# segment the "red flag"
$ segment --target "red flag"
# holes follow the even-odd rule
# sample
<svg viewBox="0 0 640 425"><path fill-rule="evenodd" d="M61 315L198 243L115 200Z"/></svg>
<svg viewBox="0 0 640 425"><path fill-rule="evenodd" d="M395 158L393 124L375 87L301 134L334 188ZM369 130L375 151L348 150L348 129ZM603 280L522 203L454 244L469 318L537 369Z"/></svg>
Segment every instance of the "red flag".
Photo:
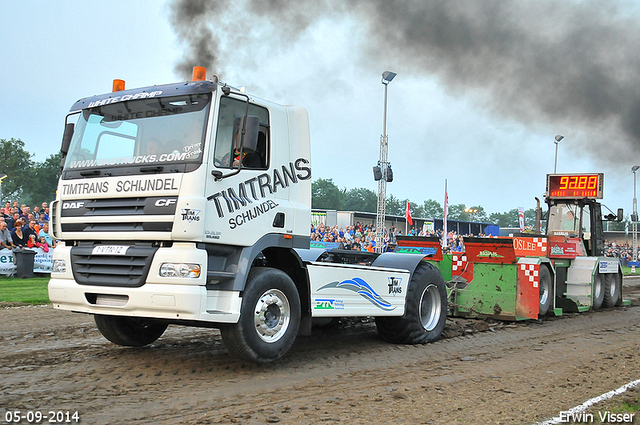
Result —
<svg viewBox="0 0 640 425"><path fill-rule="evenodd" d="M412 226L413 224L413 222L410 209L409 201L407 201L407 204L405 212L405 219L407 220L408 224Z"/></svg>
<svg viewBox="0 0 640 425"><path fill-rule="evenodd" d="M448 230L447 226L448 206L448 196L447 185L447 181L445 178L445 198L444 203L443 224L443 233L442 246L445 247L448 245Z"/></svg>
<svg viewBox="0 0 640 425"><path fill-rule="evenodd" d="M524 233L525 229L525 223L524 212L524 208L522 207L518 207L519 221L520 232L523 233Z"/></svg>

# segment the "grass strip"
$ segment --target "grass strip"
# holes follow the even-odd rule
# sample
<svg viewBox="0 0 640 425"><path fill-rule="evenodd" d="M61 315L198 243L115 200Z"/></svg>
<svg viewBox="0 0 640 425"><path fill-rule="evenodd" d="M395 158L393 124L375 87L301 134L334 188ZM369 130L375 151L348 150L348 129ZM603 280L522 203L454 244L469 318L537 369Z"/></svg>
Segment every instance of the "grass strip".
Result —
<svg viewBox="0 0 640 425"><path fill-rule="evenodd" d="M50 276L42 277L37 277L26 279L12 277L0 276L0 302L14 302L34 304L48 304L49 302L47 286Z"/></svg>

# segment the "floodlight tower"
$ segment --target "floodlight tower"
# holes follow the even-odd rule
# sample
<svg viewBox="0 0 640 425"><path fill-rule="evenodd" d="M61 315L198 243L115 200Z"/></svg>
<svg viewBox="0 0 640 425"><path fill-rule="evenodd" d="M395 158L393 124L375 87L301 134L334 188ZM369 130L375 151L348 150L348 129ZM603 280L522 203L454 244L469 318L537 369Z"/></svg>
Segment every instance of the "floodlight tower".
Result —
<svg viewBox="0 0 640 425"><path fill-rule="evenodd" d="M8 176L5 174L0 174L0 203L2 200L2 181Z"/></svg>
<svg viewBox="0 0 640 425"><path fill-rule="evenodd" d="M383 252L384 225L385 221L386 199L386 184L394 179L391 167L388 161L388 139L386 131L387 109L387 94L388 84L394 79L397 74L390 71L383 72L381 82L384 86L384 102L383 125L383 131L380 141L380 154L378 164L374 168L374 178L378 183L378 196L377 205L376 228L375 240L376 244L375 251L380 253Z"/></svg>
<svg viewBox="0 0 640 425"><path fill-rule="evenodd" d="M637 209L636 186L636 172L640 167L636 165L637 166L633 166L631 170L634 176L634 187L633 210L632 219L633 247L632 260L634 264L638 261L637 252L638 248L637 231L638 213Z"/></svg>

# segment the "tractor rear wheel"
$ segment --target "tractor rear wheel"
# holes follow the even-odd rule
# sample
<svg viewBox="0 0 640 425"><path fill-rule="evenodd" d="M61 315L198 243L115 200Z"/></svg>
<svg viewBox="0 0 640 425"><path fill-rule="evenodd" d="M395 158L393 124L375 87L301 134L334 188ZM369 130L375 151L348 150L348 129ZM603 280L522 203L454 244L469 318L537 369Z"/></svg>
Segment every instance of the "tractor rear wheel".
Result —
<svg viewBox="0 0 640 425"><path fill-rule="evenodd" d="M606 308L610 308L620 304L621 300L622 286L621 276L617 273L606 273L605 276L604 295L603 306Z"/></svg>
<svg viewBox="0 0 640 425"><path fill-rule="evenodd" d="M549 270L545 265L540 265L539 298L539 316L544 316L548 311L551 308L554 297L552 280Z"/></svg>
<svg viewBox="0 0 640 425"><path fill-rule="evenodd" d="M605 297L605 285L606 277L599 273L596 273L594 277L593 286L592 297L593 303L592 307L595 311L601 308Z"/></svg>

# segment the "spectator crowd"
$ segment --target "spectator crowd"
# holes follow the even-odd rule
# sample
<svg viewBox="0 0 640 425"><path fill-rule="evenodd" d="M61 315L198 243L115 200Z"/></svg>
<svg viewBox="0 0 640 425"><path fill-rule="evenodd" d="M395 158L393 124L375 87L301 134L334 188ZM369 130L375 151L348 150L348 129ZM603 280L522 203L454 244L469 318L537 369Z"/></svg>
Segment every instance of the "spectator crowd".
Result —
<svg viewBox="0 0 640 425"><path fill-rule="evenodd" d="M336 226L326 226L323 222L316 225L311 224L311 228L310 237L311 241L337 243L339 249L374 252L376 246L375 235L376 231L374 223L366 224L358 222L354 225L348 226L345 228ZM487 237L483 234L479 235L460 235L454 230L447 233L447 244L444 248L444 253L457 252L464 252L464 237ZM384 251L389 250L396 242L396 236L402 236L402 232L394 226L388 230L385 228L383 237ZM412 227L408 232L409 236L437 237L442 239L443 235L443 230L430 231L426 230L417 230Z"/></svg>
<svg viewBox="0 0 640 425"><path fill-rule="evenodd" d="M41 206L34 206L32 211L31 207L23 204L19 206L17 201L5 203L4 207L0 206L0 249L10 249L14 252L19 252L25 249L34 248L42 248L43 252L48 252L50 248L55 247L56 243L49 234L49 210L47 202L43 202Z"/></svg>
<svg viewBox="0 0 640 425"><path fill-rule="evenodd" d="M632 261L633 255L633 248L630 244L626 243L621 245L614 241L605 240L605 244L604 253L606 257L614 257L627 262ZM640 248L638 254L637 258L640 258ZM623 265L627 265L624 262Z"/></svg>

